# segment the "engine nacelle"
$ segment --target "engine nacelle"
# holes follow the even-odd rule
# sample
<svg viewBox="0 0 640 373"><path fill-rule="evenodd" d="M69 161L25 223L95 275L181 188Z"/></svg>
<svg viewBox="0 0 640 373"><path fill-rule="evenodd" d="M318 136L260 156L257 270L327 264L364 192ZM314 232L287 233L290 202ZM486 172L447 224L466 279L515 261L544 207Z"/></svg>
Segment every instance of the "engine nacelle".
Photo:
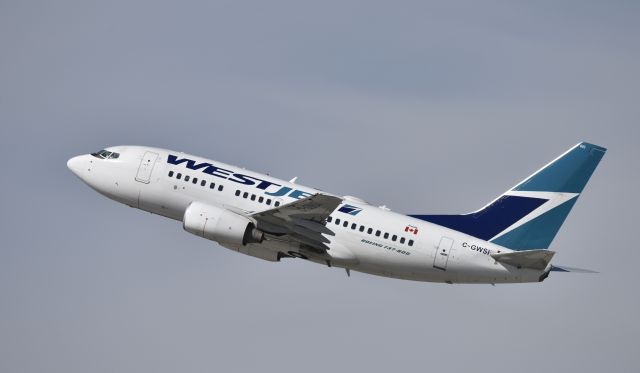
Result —
<svg viewBox="0 0 640 373"><path fill-rule="evenodd" d="M257 229L252 221L246 217L222 208L198 202L192 202L188 207L185 212L183 220L183 226L186 231L198 236L221 243L231 244L236 246L262 242L263 238L263 232Z"/></svg>

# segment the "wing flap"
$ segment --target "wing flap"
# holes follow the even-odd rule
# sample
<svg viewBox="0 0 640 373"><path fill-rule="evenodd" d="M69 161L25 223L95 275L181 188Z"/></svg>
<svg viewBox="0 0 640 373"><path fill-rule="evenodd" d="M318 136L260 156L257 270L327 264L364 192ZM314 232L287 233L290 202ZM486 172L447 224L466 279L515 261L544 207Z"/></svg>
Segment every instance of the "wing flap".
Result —
<svg viewBox="0 0 640 373"><path fill-rule="evenodd" d="M303 244L322 250L329 250L326 244L331 241L322 234L334 236L334 232L325 226L324 222L329 215L342 203L342 199L338 197L324 194L315 194L315 195L269 210L263 211L250 216L257 222L257 227L267 233L276 234L284 234L288 235L293 239Z"/></svg>

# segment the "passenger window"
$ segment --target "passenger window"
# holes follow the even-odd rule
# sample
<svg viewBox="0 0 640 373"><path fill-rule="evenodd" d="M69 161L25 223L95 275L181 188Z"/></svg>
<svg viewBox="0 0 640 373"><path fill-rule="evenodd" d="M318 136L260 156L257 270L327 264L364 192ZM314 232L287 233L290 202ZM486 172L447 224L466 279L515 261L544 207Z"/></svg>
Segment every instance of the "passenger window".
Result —
<svg viewBox="0 0 640 373"><path fill-rule="evenodd" d="M184 180L188 182L190 178L190 176L189 175L185 175L185 176Z"/></svg>
<svg viewBox="0 0 640 373"><path fill-rule="evenodd" d="M181 172L180 174L179 172L176 177L179 181L180 180L182 176Z"/></svg>
<svg viewBox="0 0 640 373"><path fill-rule="evenodd" d="M353 223L351 226L351 229L354 230L357 228L357 224Z"/></svg>
<svg viewBox="0 0 640 373"><path fill-rule="evenodd" d="M271 205L271 199L267 199L266 203L267 205Z"/></svg>
<svg viewBox="0 0 640 373"><path fill-rule="evenodd" d="M244 192L243 197L244 198L246 199L248 196L249 195L248 192Z"/></svg>
<svg viewBox="0 0 640 373"><path fill-rule="evenodd" d="M277 208L280 204L280 202L278 201L277 202L276 200L275 205Z"/></svg>
<svg viewBox="0 0 640 373"><path fill-rule="evenodd" d="M377 230L375 234L376 237L379 237L381 235L381 231L379 230Z"/></svg>
<svg viewBox="0 0 640 373"><path fill-rule="evenodd" d="M344 221L343 226L343 227L347 228L345 227L348 227L348 223L349 225L348 221Z"/></svg>
<svg viewBox="0 0 640 373"><path fill-rule="evenodd" d="M240 190L236 190L235 195L236 196L240 196L241 192ZM213 185L213 183L211 184ZM213 186L211 187L213 188Z"/></svg>
<svg viewBox="0 0 640 373"><path fill-rule="evenodd" d="M223 185L219 185L218 187L218 191L223 191L224 186Z"/></svg>
<svg viewBox="0 0 640 373"><path fill-rule="evenodd" d="M389 235L390 234L385 232L384 237L383 235L384 239L388 239Z"/></svg>
<svg viewBox="0 0 640 373"><path fill-rule="evenodd" d="M206 184L206 180L202 180L201 182L201 186L204 187Z"/></svg>
<svg viewBox="0 0 640 373"><path fill-rule="evenodd" d="M405 243L405 238L403 237L400 238L400 243L403 244Z"/></svg>
<svg viewBox="0 0 640 373"><path fill-rule="evenodd" d="M332 219L332 217L330 216L327 217L327 222L331 223Z"/></svg>
<svg viewBox="0 0 640 373"><path fill-rule="evenodd" d="M359 229L360 232L364 232L365 228L362 224Z"/></svg>
<svg viewBox="0 0 640 373"><path fill-rule="evenodd" d="M335 223L336 225L340 225L341 220L340 219L336 219Z"/></svg>
<svg viewBox="0 0 640 373"><path fill-rule="evenodd" d="M255 201L256 199L256 195L254 194L252 194L250 199L252 200L250 201Z"/></svg>
<svg viewBox="0 0 640 373"><path fill-rule="evenodd" d="M414 241L413 240L409 240L408 242L408 246L413 246Z"/></svg>
<svg viewBox="0 0 640 373"><path fill-rule="evenodd" d="M168 175L169 177L173 177L174 173L173 171L169 171Z"/></svg>
<svg viewBox="0 0 640 373"><path fill-rule="evenodd" d="M397 239L397 235L393 235L392 237L392 241L396 241Z"/></svg>
<svg viewBox="0 0 640 373"><path fill-rule="evenodd" d="M214 189L215 187L215 183L213 182L211 182L209 186L211 188L209 189Z"/></svg>
<svg viewBox="0 0 640 373"><path fill-rule="evenodd" d="M264 197L260 196L258 199L258 201L259 203L263 203L264 199Z"/></svg>
<svg viewBox="0 0 640 373"><path fill-rule="evenodd" d="M368 234L372 234L373 230L372 228L368 228L367 233Z"/></svg>
<svg viewBox="0 0 640 373"><path fill-rule="evenodd" d="M198 178L193 178L192 182L193 184L197 184L198 180Z"/></svg>

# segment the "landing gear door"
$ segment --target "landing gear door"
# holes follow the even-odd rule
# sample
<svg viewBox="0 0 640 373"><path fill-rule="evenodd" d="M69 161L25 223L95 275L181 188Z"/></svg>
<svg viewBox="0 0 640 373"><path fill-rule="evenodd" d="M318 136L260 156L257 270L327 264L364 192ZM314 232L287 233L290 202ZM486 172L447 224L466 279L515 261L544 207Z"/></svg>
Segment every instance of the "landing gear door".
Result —
<svg viewBox="0 0 640 373"><path fill-rule="evenodd" d="M442 237L439 244L435 257L433 266L438 269L446 270L449 257L452 246L454 241L450 238L446 237Z"/></svg>
<svg viewBox="0 0 640 373"><path fill-rule="evenodd" d="M136 181L147 184L150 182L151 174L154 166L159 155L156 153L147 151L143 156L138 170L135 179Z"/></svg>

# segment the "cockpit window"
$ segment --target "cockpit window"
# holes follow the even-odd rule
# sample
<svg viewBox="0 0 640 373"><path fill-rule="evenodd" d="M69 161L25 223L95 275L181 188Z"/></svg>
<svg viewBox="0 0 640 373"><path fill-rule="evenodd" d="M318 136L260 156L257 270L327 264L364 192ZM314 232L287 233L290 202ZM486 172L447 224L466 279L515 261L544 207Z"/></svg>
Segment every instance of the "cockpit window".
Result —
<svg viewBox="0 0 640 373"><path fill-rule="evenodd" d="M93 153L91 155L97 158L102 159L115 159L119 158L120 154L115 152L111 152L106 150L101 150L101 151Z"/></svg>

